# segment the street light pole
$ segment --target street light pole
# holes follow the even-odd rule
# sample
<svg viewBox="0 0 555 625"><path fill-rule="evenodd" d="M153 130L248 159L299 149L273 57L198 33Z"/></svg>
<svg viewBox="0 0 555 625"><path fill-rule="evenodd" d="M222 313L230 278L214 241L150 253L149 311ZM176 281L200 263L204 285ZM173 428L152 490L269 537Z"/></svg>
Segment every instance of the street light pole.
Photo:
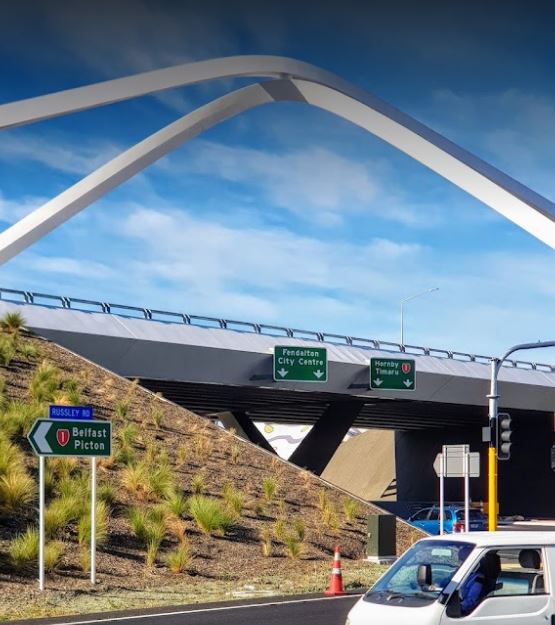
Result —
<svg viewBox="0 0 555 625"><path fill-rule="evenodd" d="M407 298L401 301L401 345L404 345L404 306L407 302L422 296L431 292L439 290L439 287L434 287L418 293Z"/></svg>
<svg viewBox="0 0 555 625"><path fill-rule="evenodd" d="M491 370L490 393L487 395L489 408L489 420L490 432L492 433L498 417L498 402L499 398L498 389L498 375L503 363L510 355L516 351L550 347L555 347L555 341L538 342L534 343L529 343L519 344L512 347L505 353L501 359L495 358L491 358ZM491 434L489 443L488 456L488 527L489 531L495 531L497 528L497 501L498 497L497 460L497 455L496 442Z"/></svg>

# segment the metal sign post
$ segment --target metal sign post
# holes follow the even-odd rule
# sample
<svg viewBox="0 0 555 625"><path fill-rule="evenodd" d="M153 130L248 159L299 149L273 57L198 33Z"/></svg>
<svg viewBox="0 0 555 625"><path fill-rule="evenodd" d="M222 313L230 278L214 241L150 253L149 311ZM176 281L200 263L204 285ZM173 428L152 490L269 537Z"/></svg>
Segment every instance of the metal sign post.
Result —
<svg viewBox="0 0 555 625"><path fill-rule="evenodd" d="M464 497L465 519L465 531L470 531L469 517L470 515L469 511L470 503L469 485L470 469L470 456L469 447L465 445L464 461Z"/></svg>
<svg viewBox="0 0 555 625"><path fill-rule="evenodd" d="M91 460L91 543L90 547L91 549L90 560L91 558L90 567L90 581L93 586L96 582L96 457L92 457Z"/></svg>
<svg viewBox="0 0 555 625"><path fill-rule="evenodd" d="M44 560L45 538L45 458L41 455L39 458L39 590L44 591Z"/></svg>
<svg viewBox="0 0 555 625"><path fill-rule="evenodd" d="M439 474L440 494L439 498L440 514L439 518L440 522L440 535L444 535L444 488L445 466L445 446L443 446L439 461Z"/></svg>

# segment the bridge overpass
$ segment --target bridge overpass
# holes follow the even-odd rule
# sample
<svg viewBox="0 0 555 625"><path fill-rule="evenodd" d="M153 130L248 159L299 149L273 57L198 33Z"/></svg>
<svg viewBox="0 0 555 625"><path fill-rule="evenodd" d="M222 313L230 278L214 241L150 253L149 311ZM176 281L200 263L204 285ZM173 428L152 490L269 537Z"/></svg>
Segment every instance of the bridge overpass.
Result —
<svg viewBox="0 0 555 625"><path fill-rule="evenodd" d="M350 426L395 430L398 455L415 457L411 463L398 459L397 489L404 489L398 472L407 471L405 482L415 488L414 463L427 467L440 445L449 442L470 442L480 447L481 427L487 424L487 396L490 371L490 357L458 352L254 323L197 316L184 313L0 288L0 316L9 311L20 311L31 330L122 376L139 379L144 386L200 414L210 416L229 414L252 441L268 448L268 444L253 424L253 420L314 425L290 460L321 474ZM555 406L555 365L509 360L501 370L499 384L501 409L510 412L515 424L514 462L509 463L519 471L545 475L555 485L548 461L553 435L553 413ZM322 383L275 382L272 375L274 345L327 347L329 379ZM369 389L369 357L408 357L415 359L417 382L415 391L378 391ZM534 446L543 460L539 469L534 465ZM426 497L419 493L420 499L434 499L428 492Z"/></svg>

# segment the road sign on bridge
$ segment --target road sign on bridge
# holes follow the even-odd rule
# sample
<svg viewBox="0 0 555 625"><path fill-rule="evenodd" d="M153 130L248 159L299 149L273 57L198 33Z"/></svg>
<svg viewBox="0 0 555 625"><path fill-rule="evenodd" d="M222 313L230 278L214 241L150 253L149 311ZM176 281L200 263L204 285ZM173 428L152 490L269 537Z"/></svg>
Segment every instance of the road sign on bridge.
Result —
<svg viewBox="0 0 555 625"><path fill-rule="evenodd" d="M318 347L280 346L274 346L273 376L275 381L318 382L327 382L328 376L327 349Z"/></svg>
<svg viewBox="0 0 555 625"><path fill-rule="evenodd" d="M381 358L370 358L370 388L373 390L405 390L414 391L416 387L416 375L415 360L411 359Z"/></svg>
<svg viewBox="0 0 555 625"><path fill-rule="evenodd" d="M36 454L40 456L106 457L111 456L111 441L112 435L111 422L102 421L58 420L40 419L35 422L28 435L28 439Z"/></svg>

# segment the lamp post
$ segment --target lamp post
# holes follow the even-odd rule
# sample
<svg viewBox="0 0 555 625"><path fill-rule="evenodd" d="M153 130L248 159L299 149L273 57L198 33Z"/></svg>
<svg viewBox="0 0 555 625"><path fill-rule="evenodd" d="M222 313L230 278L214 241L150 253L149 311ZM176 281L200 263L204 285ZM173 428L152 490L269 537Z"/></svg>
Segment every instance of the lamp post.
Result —
<svg viewBox="0 0 555 625"><path fill-rule="evenodd" d="M401 301L401 345L404 345L404 306L407 302L422 296L431 292L439 290L439 287L435 287L423 291L413 295Z"/></svg>
<svg viewBox="0 0 555 625"><path fill-rule="evenodd" d="M496 441L493 435L497 423L498 415L498 402L499 398L498 389L498 375L503 363L510 355L516 351L550 347L555 347L555 341L538 342L534 343L526 343L513 346L500 359L496 358L491 358L491 372L490 393L487 395L489 407L489 419L490 439L488 453L488 527L489 531L495 531L497 528L497 508L498 490L497 467L497 456Z"/></svg>

